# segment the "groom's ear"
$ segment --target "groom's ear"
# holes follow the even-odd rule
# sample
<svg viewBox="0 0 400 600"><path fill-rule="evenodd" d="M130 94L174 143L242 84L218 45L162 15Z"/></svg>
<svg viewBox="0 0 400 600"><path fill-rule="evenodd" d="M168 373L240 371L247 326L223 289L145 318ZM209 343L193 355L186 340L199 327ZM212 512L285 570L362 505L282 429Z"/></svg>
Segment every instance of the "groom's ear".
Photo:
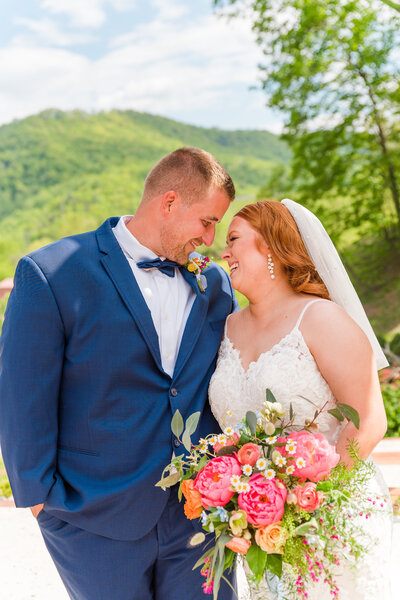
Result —
<svg viewBox="0 0 400 600"><path fill-rule="evenodd" d="M177 207L179 203L179 195L175 191L171 190L162 195L161 200L161 208L162 216L167 217L171 215Z"/></svg>

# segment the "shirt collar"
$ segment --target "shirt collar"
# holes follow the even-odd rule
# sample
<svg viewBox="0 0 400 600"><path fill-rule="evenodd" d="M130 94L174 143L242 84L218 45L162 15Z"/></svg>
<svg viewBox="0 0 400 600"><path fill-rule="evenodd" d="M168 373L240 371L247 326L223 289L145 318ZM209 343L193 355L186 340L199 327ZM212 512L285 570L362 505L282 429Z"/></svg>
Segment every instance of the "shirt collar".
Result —
<svg viewBox="0 0 400 600"><path fill-rule="evenodd" d="M122 249L128 256L136 262L157 258L161 258L150 249L142 245L128 229L126 225L132 219L133 215L125 215L120 218L117 224L113 229L114 234Z"/></svg>

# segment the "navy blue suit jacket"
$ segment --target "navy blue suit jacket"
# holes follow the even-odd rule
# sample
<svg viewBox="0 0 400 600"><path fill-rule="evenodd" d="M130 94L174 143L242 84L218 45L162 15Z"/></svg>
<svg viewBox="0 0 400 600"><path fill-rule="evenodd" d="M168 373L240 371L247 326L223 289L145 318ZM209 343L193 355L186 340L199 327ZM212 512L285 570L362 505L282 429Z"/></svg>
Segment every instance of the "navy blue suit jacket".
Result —
<svg viewBox="0 0 400 600"><path fill-rule="evenodd" d="M115 539L139 539L155 525L168 499L168 493L154 487L173 451L182 454L183 448L171 434L170 421L177 408L184 417L201 410L201 418L193 440L219 429L207 403L207 389L214 368L226 318L236 307L229 276L214 263L205 270L208 287L201 293L192 275L196 297L185 329L172 379L162 368L158 339L150 313L126 259L112 231L119 218L110 218L96 231L62 239L23 258L17 266L14 287L8 304L0 345L0 439L3 455L17 506L29 506L44 502L46 511L80 528Z"/></svg>

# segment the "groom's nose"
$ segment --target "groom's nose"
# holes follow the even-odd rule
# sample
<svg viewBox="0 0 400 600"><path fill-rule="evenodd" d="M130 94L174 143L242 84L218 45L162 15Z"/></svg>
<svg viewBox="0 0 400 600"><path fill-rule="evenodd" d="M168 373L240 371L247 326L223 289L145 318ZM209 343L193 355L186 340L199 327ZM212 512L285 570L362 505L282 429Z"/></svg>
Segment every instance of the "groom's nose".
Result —
<svg viewBox="0 0 400 600"><path fill-rule="evenodd" d="M211 246L214 240L215 236L215 225L213 224L214 225L210 225L206 232L202 235L202 239L203 243L207 246Z"/></svg>

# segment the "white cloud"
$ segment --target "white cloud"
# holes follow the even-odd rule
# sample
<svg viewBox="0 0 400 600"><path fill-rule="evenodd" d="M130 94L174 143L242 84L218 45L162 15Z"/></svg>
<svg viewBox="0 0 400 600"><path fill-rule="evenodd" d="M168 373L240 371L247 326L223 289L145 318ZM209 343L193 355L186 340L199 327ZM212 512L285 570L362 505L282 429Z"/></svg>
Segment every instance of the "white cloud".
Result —
<svg viewBox="0 0 400 600"><path fill-rule="evenodd" d="M64 47L80 44L85 44L93 40L93 36L89 34L78 31L68 31L62 30L56 22L48 18L44 18L40 20L36 20L24 18L15 18L14 23L24 27L34 35L30 36L25 33L13 38L13 45L23 46L37 41L47 46Z"/></svg>
<svg viewBox="0 0 400 600"><path fill-rule="evenodd" d="M248 88L258 82L259 73L256 65L262 60L261 52L255 43L248 22L242 20L226 21L211 14L197 18L185 19L180 0L151 0L154 7L161 7L152 21L137 26L128 34L117 36L101 58L94 60L75 53L53 47L37 48L29 44L0 49L0 113L3 122L51 107L66 109L81 108L86 110L131 109L150 112L197 124L224 127L245 127L277 129L281 123L264 108L265 96L261 91L249 92ZM38 23L25 20L27 26L49 40L60 33L47 21ZM164 11L181 16L170 20L162 18ZM59 6L64 5L64 0L59 0Z"/></svg>
<svg viewBox="0 0 400 600"><path fill-rule="evenodd" d="M103 7L103 0L42 0L41 7L48 10L53 14L57 14L66 15L70 20L73 26L84 28L99 28L106 20L106 14Z"/></svg>

